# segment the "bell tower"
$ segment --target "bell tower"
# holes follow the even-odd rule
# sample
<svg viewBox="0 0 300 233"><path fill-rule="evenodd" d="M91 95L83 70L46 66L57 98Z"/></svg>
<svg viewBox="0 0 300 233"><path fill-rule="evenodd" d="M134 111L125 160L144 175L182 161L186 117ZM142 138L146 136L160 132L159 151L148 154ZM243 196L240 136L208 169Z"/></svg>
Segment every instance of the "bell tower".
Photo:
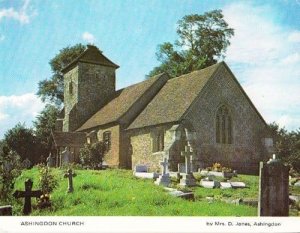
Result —
<svg viewBox="0 0 300 233"><path fill-rule="evenodd" d="M116 79L115 70L120 67L104 56L100 50L95 46L91 45L87 45L87 49L73 61L65 67L62 70L64 77L64 111L65 113L63 123L63 132L71 132L77 129L112 98L115 93L115 83Z"/></svg>

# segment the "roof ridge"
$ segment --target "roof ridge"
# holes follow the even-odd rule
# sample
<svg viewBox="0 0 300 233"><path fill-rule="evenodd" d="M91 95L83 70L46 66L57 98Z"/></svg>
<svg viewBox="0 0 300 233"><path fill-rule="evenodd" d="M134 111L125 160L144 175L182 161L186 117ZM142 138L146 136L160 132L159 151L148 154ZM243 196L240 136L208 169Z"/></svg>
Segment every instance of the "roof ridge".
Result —
<svg viewBox="0 0 300 233"><path fill-rule="evenodd" d="M186 76L190 75L194 73L201 72L205 71L205 70L210 68L210 69L214 66L218 66L222 64L223 63L225 62L223 61L221 62L219 62L210 66L197 70L195 70L185 74L183 74L179 76L169 79L168 82L171 81L169 82L176 80L180 78L182 78Z"/></svg>

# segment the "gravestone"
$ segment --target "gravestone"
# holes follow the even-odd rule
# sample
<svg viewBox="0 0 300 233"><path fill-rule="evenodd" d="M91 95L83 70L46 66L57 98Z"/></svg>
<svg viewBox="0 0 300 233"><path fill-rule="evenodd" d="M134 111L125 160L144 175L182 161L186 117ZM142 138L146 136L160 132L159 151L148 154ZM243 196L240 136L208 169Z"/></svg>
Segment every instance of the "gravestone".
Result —
<svg viewBox="0 0 300 233"><path fill-rule="evenodd" d="M15 191L13 195L16 198L20 198L24 197L25 198L23 210L23 214L26 215L30 214L31 212L31 198L34 197L38 198L42 195L42 191L40 190L38 190L32 191L32 187L33 183L31 179L29 179L25 181L25 191Z"/></svg>
<svg viewBox="0 0 300 233"><path fill-rule="evenodd" d="M68 166L70 162L71 158L71 152L70 152L68 147L65 147L65 150L61 152L60 160L60 164L61 168L63 166Z"/></svg>
<svg viewBox="0 0 300 233"><path fill-rule="evenodd" d="M272 159L266 163L260 162L259 192L258 215L261 216L289 216L289 168L283 164L280 160L276 159L274 154Z"/></svg>
<svg viewBox="0 0 300 233"><path fill-rule="evenodd" d="M190 159L193 154L193 152L190 146L188 145L189 146L185 146L185 151L181 152L181 156L184 156L185 158L185 172L181 174L182 178L180 179L180 183L179 185L184 187L191 186L195 186L196 184L196 182L191 171L191 161Z"/></svg>
<svg viewBox="0 0 300 233"><path fill-rule="evenodd" d="M68 169L67 173L63 176L66 178L68 178L68 191L66 192L71 193L74 191L73 184L73 177L77 176L76 175L75 173L72 173L72 169Z"/></svg>
<svg viewBox="0 0 300 233"><path fill-rule="evenodd" d="M51 168L51 167L55 167L55 160L54 155L53 157L51 153L50 153L46 160L47 164L47 166Z"/></svg>
<svg viewBox="0 0 300 233"><path fill-rule="evenodd" d="M162 167L162 175L159 176L155 182L155 184L159 185L168 186L170 183L170 176L168 172L168 159L166 158L164 158L164 160L160 162L160 164Z"/></svg>
<svg viewBox="0 0 300 233"><path fill-rule="evenodd" d="M135 168L135 172L148 172L148 167L145 165L136 165Z"/></svg>
<svg viewBox="0 0 300 233"><path fill-rule="evenodd" d="M0 206L0 216L12 216L12 206L10 205L6 205L8 206Z"/></svg>

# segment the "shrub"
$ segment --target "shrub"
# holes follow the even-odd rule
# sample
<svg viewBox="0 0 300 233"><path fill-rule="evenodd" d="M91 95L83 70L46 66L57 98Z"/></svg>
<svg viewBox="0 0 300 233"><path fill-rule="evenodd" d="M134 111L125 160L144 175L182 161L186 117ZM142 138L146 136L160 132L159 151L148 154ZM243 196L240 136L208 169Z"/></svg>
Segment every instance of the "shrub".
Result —
<svg viewBox="0 0 300 233"><path fill-rule="evenodd" d="M47 194L51 193L56 186L57 186L58 182L55 178L51 171L51 169L46 166L42 164L40 164L39 166L38 164L40 176L40 181L39 186L43 193L43 194Z"/></svg>
<svg viewBox="0 0 300 233"><path fill-rule="evenodd" d="M82 149L80 149L80 162L84 167L89 168L96 169L100 163L101 164L103 162L104 150L104 146L103 142L95 142L97 143L89 144L86 143Z"/></svg>

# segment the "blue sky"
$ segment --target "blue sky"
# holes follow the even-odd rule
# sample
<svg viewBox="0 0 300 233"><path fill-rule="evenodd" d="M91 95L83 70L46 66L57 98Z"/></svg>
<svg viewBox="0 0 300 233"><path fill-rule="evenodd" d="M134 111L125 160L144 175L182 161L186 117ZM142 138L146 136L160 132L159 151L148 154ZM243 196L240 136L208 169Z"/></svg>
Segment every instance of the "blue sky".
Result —
<svg viewBox="0 0 300 233"><path fill-rule="evenodd" d="M146 74L158 63L155 56L157 45L167 41L173 42L176 38L176 22L186 14L201 14L212 9L222 9L226 20L236 33L227 52L226 61L252 100L267 122L275 121L290 130L294 130L300 128L300 0L256 1L247 1L177 0L127 0L102 1L64 0L0 0L0 139L6 131L19 122L25 122L29 127L34 118L43 108L41 101L35 96L38 81L51 76L49 60L57 54L61 48L78 43L93 43L101 49L105 55L120 66L117 72L117 88L121 88L143 80Z"/></svg>

